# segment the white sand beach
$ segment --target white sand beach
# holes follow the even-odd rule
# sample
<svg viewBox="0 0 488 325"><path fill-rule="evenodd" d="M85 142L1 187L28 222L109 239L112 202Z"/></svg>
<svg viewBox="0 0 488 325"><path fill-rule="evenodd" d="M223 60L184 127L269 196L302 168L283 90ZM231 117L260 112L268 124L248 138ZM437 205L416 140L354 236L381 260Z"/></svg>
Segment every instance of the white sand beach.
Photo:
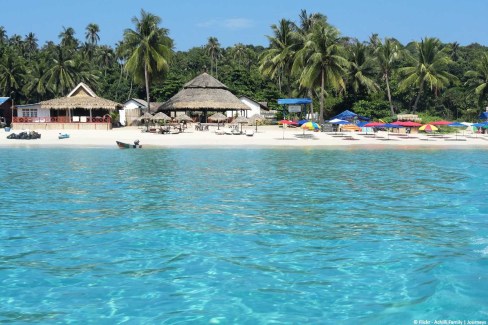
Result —
<svg viewBox="0 0 488 325"><path fill-rule="evenodd" d="M139 140L143 148L190 147L245 147L341 147L383 148L388 146L403 147L439 147L468 148L472 147L488 149L488 135L465 135L461 133L444 135L443 137L427 135L424 133L407 135L401 135L379 131L376 136L347 132L340 134L305 131L299 128L283 128L276 126L260 126L253 136L216 134L217 127L212 128L208 131L197 131L191 126L180 134L162 134L145 132L139 127L126 127L109 130L40 130L41 138L33 140L7 139L8 135L12 132L17 134L26 130L14 130L0 133L0 147L116 147L116 140L132 144L135 140ZM68 133L70 137L66 139L58 139L59 133ZM251 126L246 126L243 130L256 130Z"/></svg>

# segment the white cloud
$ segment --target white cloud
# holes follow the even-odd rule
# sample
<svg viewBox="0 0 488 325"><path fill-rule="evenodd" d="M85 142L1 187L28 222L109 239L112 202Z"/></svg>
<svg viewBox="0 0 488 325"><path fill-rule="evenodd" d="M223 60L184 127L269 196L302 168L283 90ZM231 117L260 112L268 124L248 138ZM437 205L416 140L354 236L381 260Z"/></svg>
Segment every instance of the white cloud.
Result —
<svg viewBox="0 0 488 325"><path fill-rule="evenodd" d="M250 28L254 26L254 22L252 20L244 18L230 18L232 19L218 20L210 20L198 23L197 24L196 26L200 28L206 28L217 27L234 30L245 29Z"/></svg>
<svg viewBox="0 0 488 325"><path fill-rule="evenodd" d="M223 26L229 29L245 29L253 27L254 24L253 21L245 18L234 18L230 19L227 19L223 21Z"/></svg>
<svg viewBox="0 0 488 325"><path fill-rule="evenodd" d="M216 20L208 20L210 21L206 21L198 23L197 24L196 26L202 28L207 28L212 27L218 25L218 21Z"/></svg>

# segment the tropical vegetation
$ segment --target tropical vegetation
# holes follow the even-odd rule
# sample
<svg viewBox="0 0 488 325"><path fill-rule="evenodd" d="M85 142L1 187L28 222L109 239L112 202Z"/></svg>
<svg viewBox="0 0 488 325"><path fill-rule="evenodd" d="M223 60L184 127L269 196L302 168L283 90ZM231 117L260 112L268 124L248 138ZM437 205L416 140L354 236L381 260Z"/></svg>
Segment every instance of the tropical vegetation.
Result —
<svg viewBox="0 0 488 325"><path fill-rule="evenodd" d="M65 95L79 82L86 82L101 96L122 103L134 97L161 102L170 98L188 81L204 71L213 75L229 87L238 96L244 95L277 108L276 99L287 97L311 97L320 120L346 109L375 118L390 118L399 113L416 113L431 118L475 120L488 104L488 47L476 43L465 46L455 43L444 43L439 39L428 37L404 45L394 38L382 38L375 34L363 42L342 34L328 22L324 14L301 11L295 22L293 17L285 17L270 27L267 47L238 43L229 47L223 47L215 36L208 36L206 44L198 44L186 51L176 51L167 29L160 25L164 22L156 15L142 10L139 17L132 18L133 28L127 28L116 46L102 45L103 31L94 21L78 34L71 26L61 26L58 38L40 45L36 34L32 32L24 36L11 34L0 25L0 95L14 97L16 103L31 103Z"/></svg>

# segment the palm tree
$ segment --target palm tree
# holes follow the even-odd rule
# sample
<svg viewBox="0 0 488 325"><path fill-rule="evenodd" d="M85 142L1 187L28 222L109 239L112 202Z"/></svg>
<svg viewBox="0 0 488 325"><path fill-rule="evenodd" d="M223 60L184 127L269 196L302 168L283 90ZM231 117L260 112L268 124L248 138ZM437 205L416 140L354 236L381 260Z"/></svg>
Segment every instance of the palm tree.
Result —
<svg viewBox="0 0 488 325"><path fill-rule="evenodd" d="M132 73L135 83L145 84L146 94L146 98L148 105L148 111L150 108L150 91L149 87L152 79L161 78L168 71L169 67L168 63L172 53L172 41L167 35L169 30L158 27L161 21L159 17L141 10L141 18L134 17L132 21L136 26L135 30L130 29L126 29L124 33L124 44L132 52L126 63L126 69Z"/></svg>
<svg viewBox="0 0 488 325"><path fill-rule="evenodd" d="M8 47L0 54L0 93L9 94L13 91L18 91L21 87L22 77L24 73L25 64L22 62L23 58L15 55L14 49Z"/></svg>
<svg viewBox="0 0 488 325"><path fill-rule="evenodd" d="M298 32L299 38L299 46L301 49L306 41L306 36L310 33L313 27L316 23L320 23L327 24L327 17L320 13L314 13L308 14L306 10L302 9L299 15L299 20L300 20ZM298 93L308 96L310 98L314 98L314 89L310 87L306 87L302 84L298 89ZM313 101L310 105L310 114L313 118L314 112Z"/></svg>
<svg viewBox="0 0 488 325"><path fill-rule="evenodd" d="M4 44L7 40L8 38L7 33L4 27L5 26L0 26L0 44Z"/></svg>
<svg viewBox="0 0 488 325"><path fill-rule="evenodd" d="M450 49L449 50L450 54L449 54L453 61L455 61L455 62L459 60L459 56L460 44L456 42L452 42L454 43L449 44Z"/></svg>
<svg viewBox="0 0 488 325"><path fill-rule="evenodd" d="M98 87L98 83L99 77L101 73L98 69L92 69L93 65L88 61L78 55L74 58L73 76L77 83L81 81L88 85L96 91Z"/></svg>
<svg viewBox="0 0 488 325"><path fill-rule="evenodd" d="M51 60L48 63L48 68L43 78L43 82L45 82L48 89L56 95L65 95L68 90L72 89L75 85L75 81L78 77L75 70L76 63L70 50L58 45L52 54Z"/></svg>
<svg viewBox="0 0 488 325"><path fill-rule="evenodd" d="M85 37L88 42L93 46L95 46L100 39L99 35L97 34L101 31L100 30L98 25L94 23L91 23L87 25L86 30Z"/></svg>
<svg viewBox="0 0 488 325"><path fill-rule="evenodd" d="M37 51L38 47L38 42L37 44L38 39L36 37L34 33L30 32L29 34L25 36L24 44L24 48L27 53L28 53L29 59L30 61L31 54Z"/></svg>
<svg viewBox="0 0 488 325"><path fill-rule="evenodd" d="M375 92L380 88L372 78L375 72L372 63L372 61L369 55L368 50L366 46L357 41L351 46L349 54L350 54L349 74L349 79L348 81L352 88L352 89L356 94L363 90L368 93Z"/></svg>
<svg viewBox="0 0 488 325"><path fill-rule="evenodd" d="M447 65L452 62L449 56L445 53L445 49L440 49L440 41L435 38L426 38L415 44L416 53L413 57L413 64L399 69L400 74L405 77L399 84L400 88L404 90L411 87L418 87L418 94L412 108L414 113L417 111L418 103L426 84L436 94L458 78L447 72Z"/></svg>
<svg viewBox="0 0 488 325"><path fill-rule="evenodd" d="M298 37L295 24L288 20L282 19L278 26L273 24L271 27L275 36L267 36L270 42L270 48L262 53L260 57L260 64L259 69L261 73L272 78L278 78L278 83L279 91L282 92L282 83L285 76L290 76L291 69L296 51L299 49L299 37Z"/></svg>
<svg viewBox="0 0 488 325"><path fill-rule="evenodd" d="M78 41L75 37L74 38L75 33L74 29L71 27L65 28L63 25L63 30L58 36L61 40L61 45L65 47L73 49L77 47L79 42Z"/></svg>
<svg viewBox="0 0 488 325"><path fill-rule="evenodd" d="M37 101L41 101L44 97L44 96L48 91L44 82L43 77L46 72L46 64L44 60L35 60L30 66L28 70L25 78L26 82L23 87L23 93L29 97L27 99L35 98Z"/></svg>
<svg viewBox="0 0 488 325"><path fill-rule="evenodd" d="M317 85L320 85L320 105L319 122L323 124L324 106L324 102L326 87L329 87L335 90L345 89L345 83L343 77L345 74L345 70L348 66L348 62L343 53L343 49L340 45L341 41L338 30L322 22L313 25L311 32L308 34L303 48L297 53L295 61L293 65L293 72L301 71L300 76L300 85L311 88Z"/></svg>
<svg viewBox="0 0 488 325"><path fill-rule="evenodd" d="M392 118L395 114L391 93L390 84L390 78L393 68L394 62L400 58L400 51L398 42L390 38L385 39L383 44L380 39L376 38L375 37L374 41L377 45L374 50L375 57L381 73L383 81L385 79L388 100L390 105L391 114Z"/></svg>
<svg viewBox="0 0 488 325"><path fill-rule="evenodd" d="M320 21L322 23L327 24L327 17L320 13L315 13L309 14L308 15L306 10L302 9L299 15L300 23L300 28L299 30L301 34L306 35L311 31L313 26L315 23Z"/></svg>
<svg viewBox="0 0 488 325"><path fill-rule="evenodd" d="M21 49L23 43L21 35L15 34L10 37L8 42L9 42L10 45L18 49Z"/></svg>
<svg viewBox="0 0 488 325"><path fill-rule="evenodd" d="M476 63L476 70L471 70L465 73L468 79L466 83L474 92L478 98L480 106L483 100L488 98L488 53L483 53L480 59Z"/></svg>
<svg viewBox="0 0 488 325"><path fill-rule="evenodd" d="M220 57L221 53L220 43L216 37L209 37L207 43L205 47L207 54L209 54L211 61L211 74L214 68L215 70L215 74L216 78L218 76L217 72L217 68L218 58Z"/></svg>
<svg viewBox="0 0 488 325"><path fill-rule="evenodd" d="M104 69L104 75L105 77L107 73L107 69L112 66L115 62L115 54L113 50L108 46L104 45L104 46L99 47L96 53L97 55L97 60L100 67Z"/></svg>
<svg viewBox="0 0 488 325"><path fill-rule="evenodd" d="M241 43L237 43L232 49L232 51L234 59L236 59L238 63L238 65L242 65L243 60L247 57L248 53L247 54L247 49L244 44Z"/></svg>

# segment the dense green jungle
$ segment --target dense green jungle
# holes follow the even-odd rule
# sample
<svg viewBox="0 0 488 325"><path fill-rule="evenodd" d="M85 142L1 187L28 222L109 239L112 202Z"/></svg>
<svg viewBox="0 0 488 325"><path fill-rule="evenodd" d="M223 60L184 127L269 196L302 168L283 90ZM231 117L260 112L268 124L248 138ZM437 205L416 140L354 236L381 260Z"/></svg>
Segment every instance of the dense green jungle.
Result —
<svg viewBox="0 0 488 325"><path fill-rule="evenodd" d="M115 46L100 45L103 34L96 23L91 23L81 32L69 27L61 27L59 39L40 44L34 32L24 36L11 34L0 25L0 95L14 98L16 104L33 103L65 95L79 82L87 83L99 96L122 103L131 98L149 98L151 102L163 102L178 92L184 84L205 70L225 84L237 96L247 96L259 102L267 102L270 108L278 109L277 98L308 97L313 99L313 110L320 113L322 119L348 109L365 116L390 120L398 113L417 113L426 121L438 118L453 120L475 121L487 105L488 83L488 48L479 44L461 45L457 43L444 43L435 37L427 37L404 45L394 38L384 38L372 32L368 41L361 41L341 34L337 28L328 23L326 15L319 13L307 13L304 9L294 17L284 18L269 27L267 47L238 43L229 47L222 47L217 38L209 35L207 44L198 44L186 51L175 51L169 30L163 27L163 21L159 16L142 10L128 25L119 42Z"/></svg>

